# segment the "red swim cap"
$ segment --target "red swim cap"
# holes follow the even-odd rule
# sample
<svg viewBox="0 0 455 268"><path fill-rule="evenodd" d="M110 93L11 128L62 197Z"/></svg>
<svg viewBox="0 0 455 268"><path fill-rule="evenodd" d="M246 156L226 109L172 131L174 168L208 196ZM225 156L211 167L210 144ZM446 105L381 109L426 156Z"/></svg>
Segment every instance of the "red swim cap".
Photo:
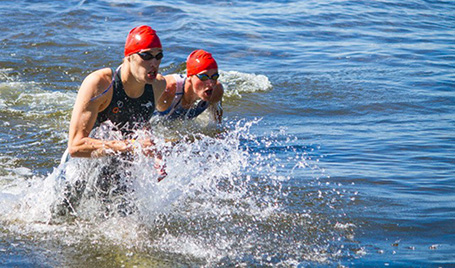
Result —
<svg viewBox="0 0 455 268"><path fill-rule="evenodd" d="M124 53L125 57L140 51L144 49L155 48L162 48L160 40L155 31L149 26L143 25L134 28L131 30L126 40Z"/></svg>
<svg viewBox="0 0 455 268"><path fill-rule="evenodd" d="M187 77L197 74L205 70L214 69L218 69L217 63L216 62L211 53L209 53L203 50L195 50L188 56L186 66L187 64Z"/></svg>

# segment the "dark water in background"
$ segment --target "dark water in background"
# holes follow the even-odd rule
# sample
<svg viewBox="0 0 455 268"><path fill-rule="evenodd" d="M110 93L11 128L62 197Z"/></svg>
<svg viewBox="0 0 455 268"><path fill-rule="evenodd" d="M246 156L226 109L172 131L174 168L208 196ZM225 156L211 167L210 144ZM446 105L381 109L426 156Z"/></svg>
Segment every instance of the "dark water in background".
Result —
<svg viewBox="0 0 455 268"><path fill-rule="evenodd" d="M154 266L319 266L455 266L455 3L451 1L277 1L104 1L20 1L1 0L0 8L0 264L8 266ZM139 212L128 217L99 218L90 213L96 205L88 204L74 220L53 221L48 205L58 198L57 176L59 159L66 145L70 115L78 87L85 75L104 66L115 67L121 62L124 42L129 29L141 24L149 24L158 32L166 53L161 65L163 74L184 71L184 60L193 49L202 48L213 53L218 62L226 90L224 102L226 137L219 141L203 134L198 142L181 144L169 157L172 169L169 179L160 184L151 183L143 173L136 174L136 195Z"/></svg>

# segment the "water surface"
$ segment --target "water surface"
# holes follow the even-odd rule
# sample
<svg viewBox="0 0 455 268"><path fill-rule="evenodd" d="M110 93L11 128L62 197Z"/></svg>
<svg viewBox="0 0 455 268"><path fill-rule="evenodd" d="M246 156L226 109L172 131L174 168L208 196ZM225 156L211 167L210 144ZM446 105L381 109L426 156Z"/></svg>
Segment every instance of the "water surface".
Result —
<svg viewBox="0 0 455 268"><path fill-rule="evenodd" d="M455 264L455 194L455 137L455 44L455 7L452 1L324 1L145 1L16 1L5 0L0 3L0 139L0 264L7 266L168 266L357 266L451 266ZM141 24L151 25L159 33L165 54L160 70L165 74L185 71L185 59L192 50L201 48L213 53L218 62L225 90L223 134L217 137L200 127L203 122L185 125L191 141L172 146L159 139L158 147L165 152L170 177L158 184L152 161L140 155L127 167L133 212L125 216L111 209L122 202L116 198L110 205L108 214L96 187L96 179L104 160L93 161L73 160L64 168L58 164L66 145L70 115L80 83L87 74L101 67L116 67L121 63L126 35L130 29ZM73 182L83 177L89 183L76 215L56 217L51 208L65 193L65 181ZM166 133L167 129L156 129L156 133Z"/></svg>

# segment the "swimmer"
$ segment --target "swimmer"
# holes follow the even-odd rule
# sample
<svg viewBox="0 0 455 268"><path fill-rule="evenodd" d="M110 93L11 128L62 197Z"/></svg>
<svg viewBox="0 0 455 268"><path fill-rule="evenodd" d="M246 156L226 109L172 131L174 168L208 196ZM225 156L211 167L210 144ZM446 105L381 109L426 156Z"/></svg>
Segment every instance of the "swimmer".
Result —
<svg viewBox="0 0 455 268"><path fill-rule="evenodd" d="M123 200L129 190L125 183L129 181L128 167L124 160L130 158L136 147L140 146L144 153L153 156L153 140L149 138L135 140L133 134L136 130L143 129L155 112L156 102L166 88L166 81L163 76L158 73L163 54L161 42L155 30L145 24L132 29L127 36L124 51L123 63L115 69L105 68L97 70L89 74L83 81L78 92L71 116L67 149L62 159L62 164L68 160L68 156L80 158L95 158L109 156L102 167L98 167L101 171L95 183L97 190L98 197L106 206L106 213L112 211L113 201L119 199ZM79 202L86 186L87 182L85 178L80 178L72 184L67 182L64 199L54 207L57 215L65 215L69 213L75 213L75 207ZM102 139L97 137L91 131L105 123L115 127L110 131L122 133L116 139ZM128 214L133 210L130 205L135 203L124 201L117 205L122 214Z"/></svg>
<svg viewBox="0 0 455 268"><path fill-rule="evenodd" d="M132 29L127 37L124 50L124 56L122 64L117 69L105 68L93 72L84 79L78 93L72 113L69 130L68 152L71 157L98 157L134 151L135 142L140 142L141 148L153 146L153 141L149 139L137 141L127 135L132 132L143 127L149 120L155 111L156 103L166 88L166 79L158 73L163 53L162 45L156 31L149 26L143 25ZM90 137L91 130L103 123L110 120L116 128L122 132L126 138L119 140L104 140Z"/></svg>
<svg viewBox="0 0 455 268"><path fill-rule="evenodd" d="M217 63L211 53L200 49L194 51L188 56L186 64L187 70L186 76L178 74L165 75L166 85L166 89L159 99L156 107L159 114L167 119L172 120L179 118L182 119L194 119L207 109L210 109L213 118L217 123L221 123L222 119L223 111L221 103L224 91L222 85L218 80L219 76Z"/></svg>

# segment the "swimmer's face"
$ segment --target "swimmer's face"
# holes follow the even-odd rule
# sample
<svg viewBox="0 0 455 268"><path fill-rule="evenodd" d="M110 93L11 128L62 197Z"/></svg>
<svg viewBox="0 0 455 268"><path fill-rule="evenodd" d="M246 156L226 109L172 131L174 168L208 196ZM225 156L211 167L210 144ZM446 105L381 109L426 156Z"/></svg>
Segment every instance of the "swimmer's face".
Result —
<svg viewBox="0 0 455 268"><path fill-rule="evenodd" d="M153 82L156 78L159 70L159 66L163 57L163 50L160 48L153 48L149 49L144 49L137 53L131 55L130 57L137 65L136 72L138 81L143 79L145 83L149 83Z"/></svg>
<svg viewBox="0 0 455 268"><path fill-rule="evenodd" d="M193 76L193 81L195 94L201 99L205 101L209 101L211 98L213 94L213 92L217 83L217 80L219 76L218 71L218 69L211 69L200 72L200 73Z"/></svg>

